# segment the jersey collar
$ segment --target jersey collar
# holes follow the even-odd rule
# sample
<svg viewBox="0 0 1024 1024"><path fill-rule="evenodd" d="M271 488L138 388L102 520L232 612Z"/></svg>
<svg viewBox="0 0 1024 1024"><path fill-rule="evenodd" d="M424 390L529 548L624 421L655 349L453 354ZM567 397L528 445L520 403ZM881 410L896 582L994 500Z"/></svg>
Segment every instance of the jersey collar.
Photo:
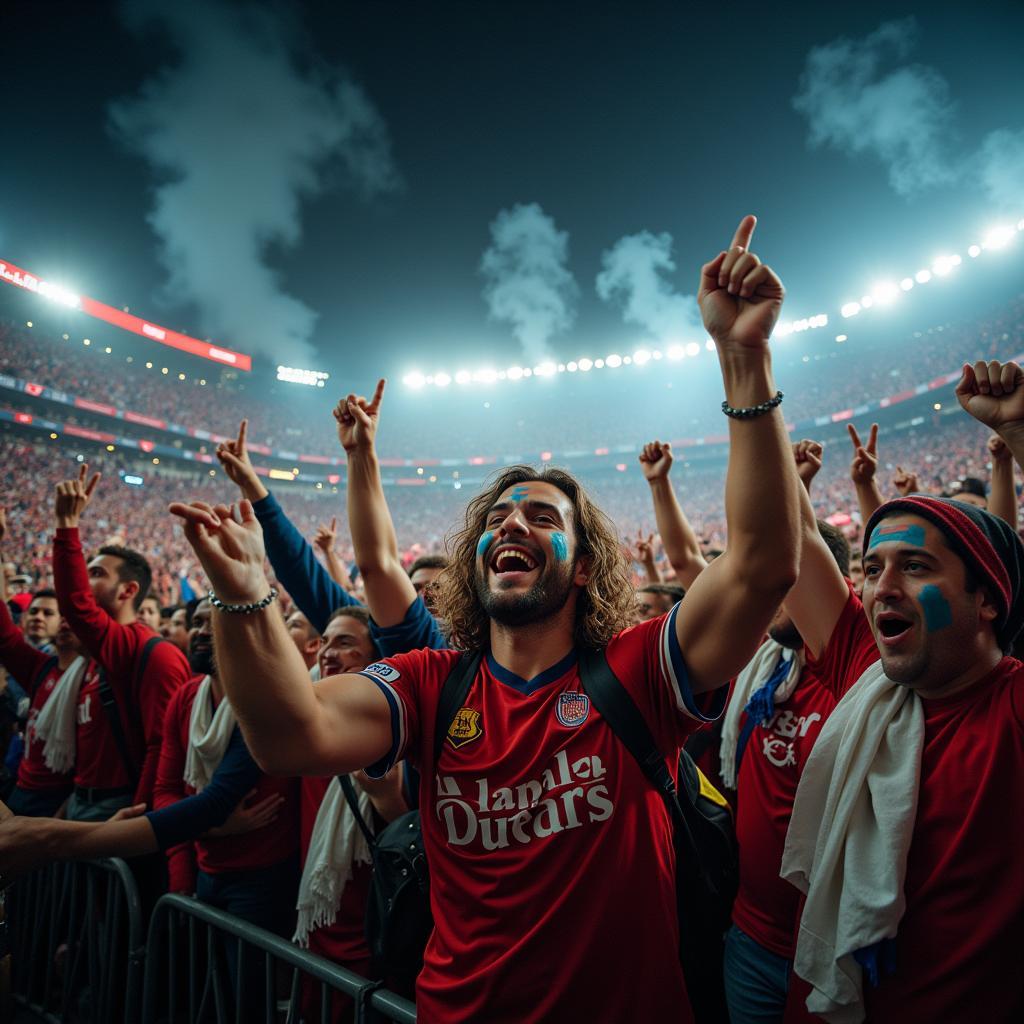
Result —
<svg viewBox="0 0 1024 1024"><path fill-rule="evenodd" d="M577 663L577 653L574 649L561 660L531 679L526 680L502 666L497 662L489 650L487 654L487 663L489 671L498 681L515 689L525 695L529 695L541 688L563 677Z"/></svg>

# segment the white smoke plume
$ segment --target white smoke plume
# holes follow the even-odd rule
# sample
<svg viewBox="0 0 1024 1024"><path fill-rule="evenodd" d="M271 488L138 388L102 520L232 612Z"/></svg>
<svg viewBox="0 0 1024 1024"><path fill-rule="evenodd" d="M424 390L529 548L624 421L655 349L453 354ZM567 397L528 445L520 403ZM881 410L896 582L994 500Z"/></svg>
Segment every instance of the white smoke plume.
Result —
<svg viewBox="0 0 1024 1024"><path fill-rule="evenodd" d="M490 226L492 242L483 255L480 268L485 279L484 294L492 319L510 322L529 362L541 362L551 357L547 342L556 333L570 328L575 320L575 305L578 289L571 271L567 269L568 232L558 230L553 219L535 202L500 211Z"/></svg>
<svg viewBox="0 0 1024 1024"><path fill-rule="evenodd" d="M979 171L982 184L989 196L997 206L1017 215L1024 209L1024 130L1000 129L989 134L985 139L981 148L979 162Z"/></svg>
<svg viewBox="0 0 1024 1024"><path fill-rule="evenodd" d="M672 237L668 232L655 235L647 230L620 238L602 257L602 270L596 280L596 290L602 300L609 302L617 299L622 303L624 320L644 328L660 341L672 341L695 331L703 333L698 305L694 296L678 293L663 275L677 270L672 254Z"/></svg>
<svg viewBox="0 0 1024 1024"><path fill-rule="evenodd" d="M141 37L154 28L168 35L177 51L176 61L157 70L134 95L110 106L111 129L126 146L144 156L158 178L149 220L160 241L160 256L167 269L166 299L196 305L204 333L226 344L294 365L309 365L317 313L285 290L268 257L298 246L302 235L300 205L340 180L366 197L398 186L386 127L363 91L338 69L320 66L279 15L269 8L217 2L189 3L132 0L121 7L126 26Z"/></svg>
<svg viewBox="0 0 1024 1024"><path fill-rule="evenodd" d="M810 123L809 143L814 146L828 145L851 154L872 154L887 165L891 186L903 196L928 187L950 183L959 175L946 146L955 112L946 79L935 69L921 64L902 65L886 71L887 62L904 60L916 44L917 26L914 17L884 23L874 32L860 40L840 38L810 51L793 105Z"/></svg>

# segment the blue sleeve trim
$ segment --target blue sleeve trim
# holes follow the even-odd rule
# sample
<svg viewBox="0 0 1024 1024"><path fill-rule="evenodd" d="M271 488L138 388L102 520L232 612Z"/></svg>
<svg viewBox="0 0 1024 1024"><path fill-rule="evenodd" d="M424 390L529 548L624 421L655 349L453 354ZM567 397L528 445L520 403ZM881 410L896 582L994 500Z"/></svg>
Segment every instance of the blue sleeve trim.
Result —
<svg viewBox="0 0 1024 1024"><path fill-rule="evenodd" d="M404 707L401 706L400 699L393 689L385 682L366 672L359 673L374 682L385 696L389 706L392 735L392 744L386 755L371 766L367 766L364 770L370 778L381 779L400 759L400 754L405 742L404 728L402 724L404 720Z"/></svg>
<svg viewBox="0 0 1024 1024"><path fill-rule="evenodd" d="M705 714L698 706L691 689L688 672L676 631L676 620L680 607L678 602L666 618L662 629L661 654L662 672L673 689L679 709L696 720L703 722L713 722L722 715L728 698L728 687L721 687L714 695L710 702L709 714Z"/></svg>

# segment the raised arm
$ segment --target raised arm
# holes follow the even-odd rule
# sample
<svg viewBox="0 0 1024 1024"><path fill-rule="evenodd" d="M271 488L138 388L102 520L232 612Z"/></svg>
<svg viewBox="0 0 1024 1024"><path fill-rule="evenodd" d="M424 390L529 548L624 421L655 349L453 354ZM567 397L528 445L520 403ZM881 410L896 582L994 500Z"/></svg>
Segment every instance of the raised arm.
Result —
<svg viewBox="0 0 1024 1024"><path fill-rule="evenodd" d="M1005 441L1018 465L1024 466L1024 372L1016 362L1001 363L994 360L987 362L979 361L974 364L964 364L962 377L956 389L956 395L962 407L973 417L993 430Z"/></svg>
<svg viewBox="0 0 1024 1024"><path fill-rule="evenodd" d="M846 424L853 446L853 457L850 470L850 476L855 488L862 523L866 524L874 512L884 501L875 479L878 464L877 447L878 423L872 423L870 430L868 442L865 446L853 424Z"/></svg>
<svg viewBox="0 0 1024 1024"><path fill-rule="evenodd" d="M396 533L384 493L375 445L385 381L380 379L371 401L351 393L339 403L333 414L337 420L339 440L348 457L348 489L347 494L349 525L357 564L363 579L367 602L375 622L383 628L400 624L417 595L401 563Z"/></svg>
<svg viewBox="0 0 1024 1024"><path fill-rule="evenodd" d="M656 523L666 555L675 572L680 585L689 590L697 576L708 566L701 552L699 541L678 500L669 477L673 459L670 443L654 441L645 445L639 457L641 468L650 488Z"/></svg>
<svg viewBox="0 0 1024 1024"><path fill-rule="evenodd" d="M812 655L818 658L826 647L849 597L849 590L838 564L819 532L814 510L809 497L809 483L821 465L822 444L804 439L793 446L794 460L804 485L799 488L801 523L801 553L799 574L796 582L785 598L784 606Z"/></svg>
<svg viewBox="0 0 1024 1024"><path fill-rule="evenodd" d="M312 542L313 546L320 551L323 556L325 565L330 576L338 585L347 590L348 571L336 551L337 531L337 517L332 517L330 524L321 524L318 528Z"/></svg>
<svg viewBox="0 0 1024 1024"><path fill-rule="evenodd" d="M215 453L228 476L239 488L243 498L251 502L263 530L268 558L277 577L316 631L322 633L332 612L339 607L359 603L333 579L317 558L314 549L286 515L274 496L263 484L251 463L246 446L247 420L242 420L237 440L220 443Z"/></svg>
<svg viewBox="0 0 1024 1024"><path fill-rule="evenodd" d="M740 223L729 251L721 253L702 268L699 295L704 324L718 351L726 401L731 410L750 409L748 416L729 416L729 455L725 499L728 534L727 551L696 578L676 616L676 631L694 693L718 687L741 670L754 654L772 617L797 576L800 549L799 484L771 369L769 339L781 309L785 289L773 271L748 250L756 220L748 216Z"/></svg>
<svg viewBox="0 0 1024 1024"><path fill-rule="evenodd" d="M989 499L989 511L1001 518L1016 530L1018 521L1018 502L1016 489L1013 457L1008 445L998 434L993 434L988 441L988 448L992 457L991 484Z"/></svg>
<svg viewBox="0 0 1024 1024"><path fill-rule="evenodd" d="M290 636L276 601L249 614L218 610L214 614L215 649L227 653L219 665L220 677L254 759L268 773L278 775L325 775L365 768L384 757L391 748L392 732L390 706L380 689L367 676L352 674L330 677L314 685ZM186 536L200 560L218 599L234 606L261 602L271 591L263 567L265 555L262 531L248 500L241 501L237 519L230 508L199 503L171 505L170 510L184 519Z"/></svg>

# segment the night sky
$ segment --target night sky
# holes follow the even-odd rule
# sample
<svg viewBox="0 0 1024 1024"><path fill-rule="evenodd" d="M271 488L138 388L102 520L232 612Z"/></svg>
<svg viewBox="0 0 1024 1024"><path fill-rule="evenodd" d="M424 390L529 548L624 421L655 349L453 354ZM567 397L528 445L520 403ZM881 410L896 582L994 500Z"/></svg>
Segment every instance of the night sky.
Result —
<svg viewBox="0 0 1024 1024"><path fill-rule="evenodd" d="M0 258L166 325L274 359L278 304L245 311L261 280L284 297L283 319L302 341L280 346L285 357L364 384L375 374L490 360L500 366L526 359L513 323L490 317L480 267L498 212L537 203L562 239L563 315L541 331L541 347L561 359L658 339L649 324L623 322L623 294L603 302L594 286L605 254L625 235L670 233L677 270L662 272L664 287L681 298L695 290L697 265L727 243L739 215L754 211L761 219L756 248L781 272L789 291L788 317L834 310L878 280L924 266L943 248L964 247L995 220L1024 215L1024 183L993 183L982 165L987 139L1024 163L1024 4L746 4L491 2L252 4L175 4L177 27L160 16L160 3L8 3L0 16L0 51L6 82L4 146L0 152ZM843 38L864 41L885 22L899 22L879 65L823 102L818 114L843 120L843 103L873 98L873 125L886 121L888 136L868 146L855 123L845 140L812 147L809 115L793 108L810 50ZM151 221L159 187L189 173L194 155L206 176L200 209L175 207L195 256L194 281L172 281L167 244ZM333 90L333 104L308 116L244 57L249 51L269 55L278 71L303 83L294 96ZM177 165L156 167L138 138L163 118L195 119L163 137ZM357 103L366 137L359 144L308 143ZM922 100L933 129L907 152L901 116L920 131ZM278 140L290 133L300 157L283 153ZM237 250L253 266L235 273ZM877 81L893 72L889 90L878 94Z"/></svg>

